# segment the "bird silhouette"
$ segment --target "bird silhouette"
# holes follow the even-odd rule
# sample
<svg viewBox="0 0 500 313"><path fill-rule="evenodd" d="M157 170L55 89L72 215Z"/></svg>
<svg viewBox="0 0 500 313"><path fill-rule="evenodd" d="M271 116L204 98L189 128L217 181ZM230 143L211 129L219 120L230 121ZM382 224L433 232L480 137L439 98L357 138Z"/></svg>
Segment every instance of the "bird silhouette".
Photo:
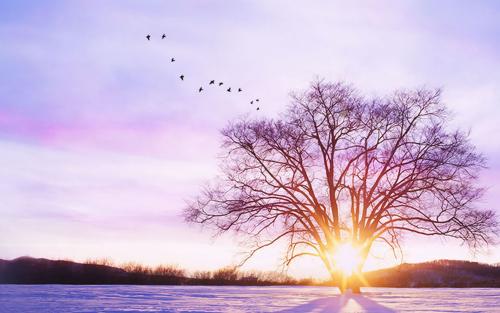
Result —
<svg viewBox="0 0 500 313"><path fill-rule="evenodd" d="M260 107L257 107L256 110L259 111L260 109Z"/></svg>
<svg viewBox="0 0 500 313"><path fill-rule="evenodd" d="M257 99L252 100L251 99L250 104L254 104L254 102L258 102L261 100L257 98ZM151 39L151 34L148 34L145 36L148 41L152 40ZM200 86L198 90L199 94L200 93L204 90L203 87L204 86ZM178 77L183 81L184 81L185 76L182 74ZM209 83L209 85L213 85L215 84L215 80L210 80ZM167 37L165 33L163 33L161 37L162 40L166 38ZM243 90L240 86L237 90L237 92L242 92ZM227 92L231 92L232 90L232 88L230 87L226 89ZM174 57L172 57L170 61L173 62L175 62L176 61ZM218 86L221 86L225 83L221 82L218 82ZM259 111L261 107L257 107L256 110Z"/></svg>

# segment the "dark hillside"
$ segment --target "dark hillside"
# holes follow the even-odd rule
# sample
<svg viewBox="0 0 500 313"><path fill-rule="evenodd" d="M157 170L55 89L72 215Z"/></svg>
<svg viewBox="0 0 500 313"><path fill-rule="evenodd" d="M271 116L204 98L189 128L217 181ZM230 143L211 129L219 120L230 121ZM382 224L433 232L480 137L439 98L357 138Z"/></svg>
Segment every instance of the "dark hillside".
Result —
<svg viewBox="0 0 500 313"><path fill-rule="evenodd" d="M10 261L0 260L0 283L33 284L180 284L182 278L168 275L163 276L145 273L135 272L128 272L123 269L104 265L94 264L86 264L66 261L42 259L38 259L27 257L22 257Z"/></svg>
<svg viewBox="0 0 500 313"><path fill-rule="evenodd" d="M331 282L315 283L311 280L304 280L298 281L292 278L275 273L243 273L231 268L225 268L212 272L196 272L190 276L186 276L185 271L176 267L162 266L155 268L151 268L136 264L129 264L122 268L93 263L79 263L68 261L41 259L22 257L10 261L0 260L0 283L5 284L136 284L153 285L157 284L168 285L303 285L336 285ZM463 261L441 260L416 264L403 264L395 267L363 273L370 286L377 287L500 287L500 266Z"/></svg>
<svg viewBox="0 0 500 313"><path fill-rule="evenodd" d="M500 266L491 265L465 261L443 260L414 264L404 264L391 268L364 273L371 286L384 287L500 287Z"/></svg>

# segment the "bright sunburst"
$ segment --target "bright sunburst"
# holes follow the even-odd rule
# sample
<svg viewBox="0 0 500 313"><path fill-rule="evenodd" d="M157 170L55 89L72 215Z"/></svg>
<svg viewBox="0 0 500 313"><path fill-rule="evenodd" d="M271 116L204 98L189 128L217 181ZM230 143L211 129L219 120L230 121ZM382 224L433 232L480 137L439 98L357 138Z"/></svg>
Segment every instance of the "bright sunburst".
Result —
<svg viewBox="0 0 500 313"><path fill-rule="evenodd" d="M343 243L338 245L333 253L333 257L334 263L338 270L342 271L344 275L348 276L352 275L358 265L361 263L361 259L359 250L350 243Z"/></svg>

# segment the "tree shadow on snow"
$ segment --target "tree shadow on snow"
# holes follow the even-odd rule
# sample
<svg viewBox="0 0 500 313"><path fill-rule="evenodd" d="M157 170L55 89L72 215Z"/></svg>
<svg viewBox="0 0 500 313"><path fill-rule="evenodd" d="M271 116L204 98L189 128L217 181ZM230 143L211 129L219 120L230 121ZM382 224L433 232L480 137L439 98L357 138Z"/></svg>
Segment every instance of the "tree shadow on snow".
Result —
<svg viewBox="0 0 500 313"><path fill-rule="evenodd" d="M291 308L286 309L279 312L283 313L306 312L322 313L347 312L393 313L397 311L386 307L369 298L362 295L345 294L337 296L316 299L304 304Z"/></svg>

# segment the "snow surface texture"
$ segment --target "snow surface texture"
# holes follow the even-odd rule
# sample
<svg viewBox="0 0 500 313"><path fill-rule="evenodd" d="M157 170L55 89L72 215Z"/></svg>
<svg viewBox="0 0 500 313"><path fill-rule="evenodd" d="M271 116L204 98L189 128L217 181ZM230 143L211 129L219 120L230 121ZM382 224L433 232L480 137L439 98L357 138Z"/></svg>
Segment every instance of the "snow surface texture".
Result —
<svg viewBox="0 0 500 313"><path fill-rule="evenodd" d="M340 296L336 288L322 287L230 287L208 286L109 286L27 285L0 285L0 313L19 312L68 312L213 312L376 312L500 312L500 289L409 289L381 288L363 288L363 294Z"/></svg>

